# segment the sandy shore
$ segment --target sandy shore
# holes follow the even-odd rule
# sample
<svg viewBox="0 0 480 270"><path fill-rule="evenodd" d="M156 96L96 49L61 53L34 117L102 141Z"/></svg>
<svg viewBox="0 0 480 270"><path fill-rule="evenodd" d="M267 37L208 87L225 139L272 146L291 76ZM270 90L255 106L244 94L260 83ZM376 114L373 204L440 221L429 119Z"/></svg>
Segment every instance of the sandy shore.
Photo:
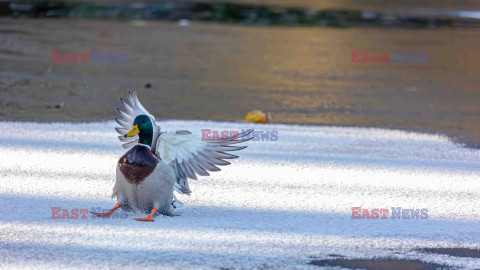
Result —
<svg viewBox="0 0 480 270"><path fill-rule="evenodd" d="M249 110L259 109L271 112L275 122L349 126L369 126L421 130L458 135L474 143L480 142L480 99L479 84L480 56L474 52L479 41L478 29L426 29L422 30L350 28L345 29L278 27L251 27L235 25L191 22L187 27L174 22L108 21L103 20L0 18L0 120L43 121L90 121L114 118L119 96L124 98L129 90L137 89L143 102L158 118L185 119L241 120ZM428 63L351 64L351 54L353 50L371 53L397 51L419 53L428 52ZM128 63L52 63L51 51L90 53L94 51L128 54Z"/></svg>

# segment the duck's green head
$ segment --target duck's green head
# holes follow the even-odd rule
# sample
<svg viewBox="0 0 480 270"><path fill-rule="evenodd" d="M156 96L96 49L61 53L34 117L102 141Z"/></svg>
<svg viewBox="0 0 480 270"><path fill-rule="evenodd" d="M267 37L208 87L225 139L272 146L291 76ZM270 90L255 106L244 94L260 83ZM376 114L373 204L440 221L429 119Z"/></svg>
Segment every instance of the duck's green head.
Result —
<svg viewBox="0 0 480 270"><path fill-rule="evenodd" d="M153 125L150 118L146 115L140 115L135 118L132 128L128 133L124 135L125 138L130 137L132 137L138 134L139 136L139 143L151 146L153 138Z"/></svg>

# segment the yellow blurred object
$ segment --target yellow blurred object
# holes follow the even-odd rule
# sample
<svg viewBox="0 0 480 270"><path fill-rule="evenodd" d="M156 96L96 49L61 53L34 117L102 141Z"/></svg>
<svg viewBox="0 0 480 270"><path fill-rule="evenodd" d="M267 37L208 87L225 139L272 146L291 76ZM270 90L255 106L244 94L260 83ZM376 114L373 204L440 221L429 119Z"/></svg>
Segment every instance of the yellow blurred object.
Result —
<svg viewBox="0 0 480 270"><path fill-rule="evenodd" d="M271 114L267 112L267 113L264 112L259 110L255 110L250 112L246 115L245 120L249 122L260 123L270 123L272 119Z"/></svg>

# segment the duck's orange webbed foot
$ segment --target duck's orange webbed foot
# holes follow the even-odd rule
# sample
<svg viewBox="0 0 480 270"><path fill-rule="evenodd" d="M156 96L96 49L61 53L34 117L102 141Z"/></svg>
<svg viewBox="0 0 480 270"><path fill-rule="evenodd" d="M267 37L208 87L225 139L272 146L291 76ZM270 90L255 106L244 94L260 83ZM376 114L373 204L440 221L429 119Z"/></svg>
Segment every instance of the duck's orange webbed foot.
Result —
<svg viewBox="0 0 480 270"><path fill-rule="evenodd" d="M91 213L98 216L103 217L107 217L111 215L114 211L121 207L120 203L117 203L111 210L105 213L99 213L91 212L90 210L90 214Z"/></svg>
<svg viewBox="0 0 480 270"><path fill-rule="evenodd" d="M143 218L135 218L136 221L143 221L150 222L154 222L153 218L152 217L156 212L156 208L153 208L151 212L147 217Z"/></svg>

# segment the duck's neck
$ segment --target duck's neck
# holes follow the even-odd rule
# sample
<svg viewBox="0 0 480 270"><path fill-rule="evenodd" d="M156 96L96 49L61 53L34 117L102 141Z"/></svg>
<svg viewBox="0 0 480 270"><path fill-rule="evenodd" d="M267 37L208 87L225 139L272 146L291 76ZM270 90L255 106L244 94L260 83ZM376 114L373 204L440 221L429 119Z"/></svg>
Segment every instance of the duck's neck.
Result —
<svg viewBox="0 0 480 270"><path fill-rule="evenodd" d="M151 147L153 138L153 132L147 132L149 133L145 133L139 134L139 139L138 143L141 144L147 145L147 146Z"/></svg>

